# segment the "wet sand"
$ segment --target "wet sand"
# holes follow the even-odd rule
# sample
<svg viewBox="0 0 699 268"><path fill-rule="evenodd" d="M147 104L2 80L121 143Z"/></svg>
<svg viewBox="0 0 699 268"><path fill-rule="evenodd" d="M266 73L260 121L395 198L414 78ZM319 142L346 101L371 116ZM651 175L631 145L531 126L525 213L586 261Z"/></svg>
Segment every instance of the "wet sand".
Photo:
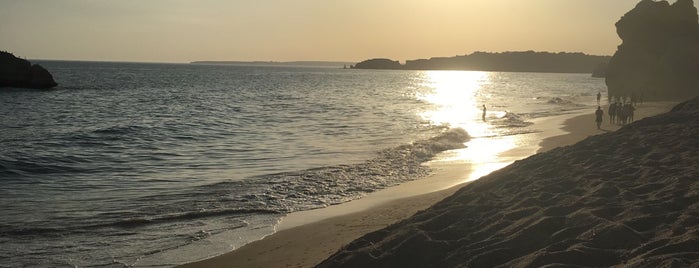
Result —
<svg viewBox="0 0 699 268"><path fill-rule="evenodd" d="M279 227L279 231L263 239L244 246L232 252L210 259L181 266L182 267L313 267L349 243L365 234L373 232L405 219L456 193L463 185L452 186L454 181L462 181L467 179L473 170L471 166L461 163L437 162L429 164L436 171L428 179L418 181L355 201L326 209L292 214L283 220ZM562 131L555 126L543 126L552 130L537 134L530 134L546 138L541 142L539 152L551 150L556 147L570 145L589 136L616 130L619 126L608 124L606 115L602 130L596 129L592 112L588 114L562 116L540 124L562 124ZM654 103L641 106L637 111L636 119L670 110L671 103ZM515 161L520 156L531 155L538 147L518 148L502 155ZM395 196L405 196L405 191L413 193L406 198L395 198ZM425 194L421 194L435 189L444 189ZM420 183L430 185L421 187Z"/></svg>

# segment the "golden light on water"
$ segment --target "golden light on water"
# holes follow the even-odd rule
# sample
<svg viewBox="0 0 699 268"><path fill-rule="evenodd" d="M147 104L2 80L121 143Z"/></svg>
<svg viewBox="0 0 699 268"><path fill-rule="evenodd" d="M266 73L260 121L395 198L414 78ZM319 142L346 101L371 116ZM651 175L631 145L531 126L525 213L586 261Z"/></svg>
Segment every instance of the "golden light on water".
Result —
<svg viewBox="0 0 699 268"><path fill-rule="evenodd" d="M489 73L485 72L453 71L429 71L426 78L425 87L432 88L432 92L418 97L437 106L435 110L428 111L422 114L423 118L431 122L436 125L442 125L446 124L454 128L460 127L468 131L471 136L482 136L491 135L488 124L483 122L478 122L482 113L482 106L484 103L477 101L478 97L482 95L481 88L483 84L489 83Z"/></svg>
<svg viewBox="0 0 699 268"><path fill-rule="evenodd" d="M467 131L472 138L465 143L466 148L448 152L438 157L437 161L450 161L463 162L473 165L473 173L462 182L473 180L507 165L513 161L498 156L502 153L514 148L517 143L517 136L498 136L493 126L487 121L500 119L506 115L506 111L501 111L493 108L486 102L493 97L484 90L483 86L489 84L491 73L485 72L463 71L427 71L423 85L432 90L418 98L433 104L435 108L420 115L435 125L447 125L453 128L462 128ZM482 105L486 105L487 111L485 122L482 118Z"/></svg>

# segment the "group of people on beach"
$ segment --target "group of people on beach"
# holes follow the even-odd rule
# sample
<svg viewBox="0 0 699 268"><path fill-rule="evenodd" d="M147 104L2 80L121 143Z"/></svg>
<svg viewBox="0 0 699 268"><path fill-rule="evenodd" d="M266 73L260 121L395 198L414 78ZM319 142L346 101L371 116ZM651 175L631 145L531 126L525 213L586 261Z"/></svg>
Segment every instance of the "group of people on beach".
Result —
<svg viewBox="0 0 699 268"><path fill-rule="evenodd" d="M634 114L635 108L631 102L621 103L614 102L610 104L608 112L610 120L610 124L616 123L617 124L624 125L630 123L634 121Z"/></svg>
<svg viewBox="0 0 699 268"><path fill-rule="evenodd" d="M634 114L635 108L632 101L626 102L624 98L624 101L618 102L619 101L612 102L609 106L608 112L610 120L610 124L615 124L624 125L630 123L634 121ZM603 115L604 113L601 107L600 101L601 97L601 93L597 93L597 98L598 106L595 112L595 118L598 130L600 129L603 119Z"/></svg>

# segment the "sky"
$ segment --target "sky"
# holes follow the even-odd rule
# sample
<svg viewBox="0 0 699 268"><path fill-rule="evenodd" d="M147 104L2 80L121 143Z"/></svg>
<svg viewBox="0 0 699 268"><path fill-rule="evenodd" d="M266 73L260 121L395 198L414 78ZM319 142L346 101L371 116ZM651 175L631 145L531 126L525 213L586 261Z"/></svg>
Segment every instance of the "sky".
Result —
<svg viewBox="0 0 699 268"><path fill-rule="evenodd" d="M186 62L203 60L258 61L338 61L357 62L372 58L388 58L401 61L424 58L463 55L479 51L491 52L520 51L580 52L596 55L612 55L621 41L616 34L614 24L625 13L633 8L640 0L350 0L0 0L0 49L28 59L158 62Z"/></svg>

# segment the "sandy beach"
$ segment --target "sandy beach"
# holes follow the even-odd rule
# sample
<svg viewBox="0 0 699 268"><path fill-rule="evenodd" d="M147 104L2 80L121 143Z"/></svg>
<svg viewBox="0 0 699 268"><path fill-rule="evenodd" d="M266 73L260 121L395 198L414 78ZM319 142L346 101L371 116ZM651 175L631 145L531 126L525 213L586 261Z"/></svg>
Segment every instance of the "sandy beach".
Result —
<svg viewBox="0 0 699 268"><path fill-rule="evenodd" d="M366 234L371 233L408 218L416 213L426 209L441 201L442 206L455 198L453 194L461 189L469 189L462 184L449 187L453 181L464 180L473 172L473 167L462 163L439 163L429 163L435 172L428 179L409 183L405 186L341 205L319 210L292 214L283 220L277 232L261 240L249 244L230 253L202 261L184 265L180 267L311 267L317 265L352 241ZM523 154L532 155L532 151L545 152L558 147L571 145L590 136L616 131L621 126L609 124L607 115L600 131L594 126L594 116L591 112L582 114L561 116L540 123L549 125L550 130L536 134L536 139L541 140L540 145L530 148L519 148L503 154L503 158L512 158L512 162ZM636 120L669 111L674 103L647 103L637 107ZM411 193L405 198L395 198L397 191L404 195L406 191ZM514 211L510 216L528 213L527 211ZM326 263L326 267L340 264L336 261ZM430 217L438 218L438 214L430 213ZM432 184L422 188L419 183ZM434 189L443 189L434 191L426 191L425 188ZM424 247L435 247L427 242Z"/></svg>
<svg viewBox="0 0 699 268"><path fill-rule="evenodd" d="M699 98L673 107L671 112L641 120L612 132L587 138L571 146L559 147L514 163L462 188L453 195L401 222L357 239L323 262L317 267L618 267L695 267L699 258L699 221L699 171L697 167Z"/></svg>

